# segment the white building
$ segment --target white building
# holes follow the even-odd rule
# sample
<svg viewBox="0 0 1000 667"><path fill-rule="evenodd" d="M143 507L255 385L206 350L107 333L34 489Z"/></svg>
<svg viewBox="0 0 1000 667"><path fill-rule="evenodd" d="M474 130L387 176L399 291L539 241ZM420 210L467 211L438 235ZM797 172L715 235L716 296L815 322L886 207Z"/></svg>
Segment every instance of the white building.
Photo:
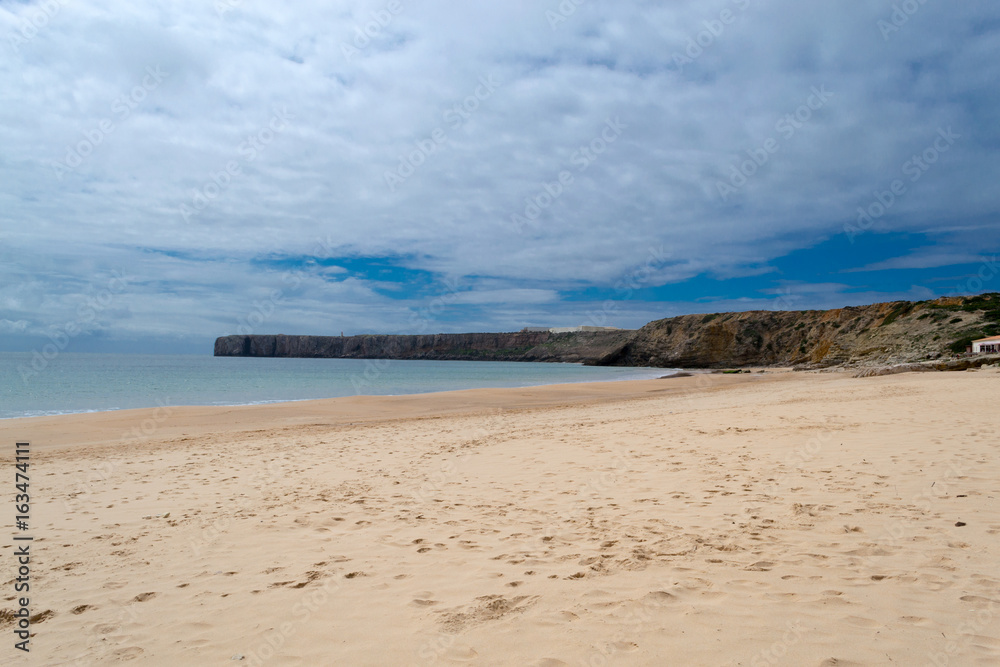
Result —
<svg viewBox="0 0 1000 667"><path fill-rule="evenodd" d="M584 325L573 327L526 327L521 330L523 332L538 332L561 333L587 332L610 331L619 331L622 329L615 327L604 327Z"/></svg>
<svg viewBox="0 0 1000 667"><path fill-rule="evenodd" d="M972 350L974 354L995 353L1000 353L1000 336L995 336L973 341Z"/></svg>
<svg viewBox="0 0 1000 667"><path fill-rule="evenodd" d="M610 331L621 330L616 327L603 327L584 325L573 327L557 327L548 329L552 333L562 333L585 332Z"/></svg>

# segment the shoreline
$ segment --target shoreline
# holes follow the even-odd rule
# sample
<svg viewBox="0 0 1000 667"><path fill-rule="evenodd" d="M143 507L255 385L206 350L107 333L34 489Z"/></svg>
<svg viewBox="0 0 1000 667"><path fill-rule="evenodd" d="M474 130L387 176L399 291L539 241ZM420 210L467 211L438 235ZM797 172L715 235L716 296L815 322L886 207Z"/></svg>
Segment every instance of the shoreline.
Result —
<svg viewBox="0 0 1000 667"><path fill-rule="evenodd" d="M28 439L27 433L34 431L41 447L71 444L94 444L103 439L120 442L146 439L157 433L162 436L180 430L182 435L214 433L218 423L220 430L273 427L277 423L300 427L308 422L330 425L352 421L371 422L464 415L493 410L517 411L640 398L662 392L665 380L671 380L679 391L715 385L724 386L762 378L764 374L729 374L684 371L692 374L675 378L670 376L639 380L627 379L549 384L523 387L480 388L397 395L363 395L235 405L163 405L156 407L90 411L28 417L13 417L0 420L0 439ZM767 377L778 377L781 372L769 371ZM150 420L154 422L154 428L147 427ZM379 417L358 416L368 413ZM140 433L133 432L138 424Z"/></svg>

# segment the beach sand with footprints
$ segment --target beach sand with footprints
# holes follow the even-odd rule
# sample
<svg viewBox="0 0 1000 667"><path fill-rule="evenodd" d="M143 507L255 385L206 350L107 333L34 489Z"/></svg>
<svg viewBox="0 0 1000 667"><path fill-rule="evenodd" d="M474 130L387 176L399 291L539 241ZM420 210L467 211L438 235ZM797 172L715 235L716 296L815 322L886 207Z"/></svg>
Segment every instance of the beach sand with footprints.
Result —
<svg viewBox="0 0 1000 667"><path fill-rule="evenodd" d="M1000 370L911 374L861 379L838 373L775 372L396 397L356 398L237 408L169 408L0 422L2 441L32 440L32 665L102 664L377 665L991 665L1000 664L1000 419ZM13 656L10 621L4 618L2 655ZM5 580L0 608L13 609L13 583Z"/></svg>

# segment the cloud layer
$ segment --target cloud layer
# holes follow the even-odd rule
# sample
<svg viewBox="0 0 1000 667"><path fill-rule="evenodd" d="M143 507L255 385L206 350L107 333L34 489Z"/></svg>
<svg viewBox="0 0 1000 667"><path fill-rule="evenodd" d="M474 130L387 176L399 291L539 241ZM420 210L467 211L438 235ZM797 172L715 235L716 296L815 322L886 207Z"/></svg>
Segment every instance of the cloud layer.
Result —
<svg viewBox="0 0 1000 667"><path fill-rule="evenodd" d="M143 338L193 347L238 328L289 333L509 330L530 324L578 324L602 318L624 327L680 312L743 307L816 307L949 293L998 249L1000 9L991 2L809 3L750 0L661 3L565 0L561 3L305 2L288 6L236 0L128 3L50 0L40 3L0 3L0 283L0 337L11 347L75 321L80 337L120 344ZM106 306L85 305L107 291Z"/></svg>

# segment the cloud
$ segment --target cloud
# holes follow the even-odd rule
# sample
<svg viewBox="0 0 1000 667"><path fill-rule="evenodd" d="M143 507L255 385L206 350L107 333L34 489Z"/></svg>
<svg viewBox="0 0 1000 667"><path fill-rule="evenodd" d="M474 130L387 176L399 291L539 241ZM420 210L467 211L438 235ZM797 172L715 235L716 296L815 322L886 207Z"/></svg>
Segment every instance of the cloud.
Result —
<svg viewBox="0 0 1000 667"><path fill-rule="evenodd" d="M25 320L12 321L7 319L0 319L0 333L11 334L19 334L24 332L28 328L29 322Z"/></svg>
<svg viewBox="0 0 1000 667"><path fill-rule="evenodd" d="M442 328L510 328L511 323L575 317L580 292L608 289L646 263L651 247L669 250L671 261L657 264L644 285L664 291L629 303L629 321L697 303L685 294L695 283L729 303L755 303L784 280L808 285L842 281L842 268L861 265L873 274L828 296L803 292L803 304L847 303L863 288L874 299L902 292L892 271L943 266L869 255L866 244L884 232L929 235L957 259L997 250L998 127L996 82L1000 77L1000 9L992 2L928 3L886 38L878 21L891 20L891 8L875 3L800 4L755 2L586 3L564 16L557 3L507 2L485 6L356 0L343 3L155 2L140 6L79 0L69 3L6 3L0 6L0 183L0 316L39 332L65 323L114 268L125 268L136 280L87 326L110 337L170 336L196 338L233 331L276 289L282 293L262 328L304 332L400 330L455 278L468 286L440 314ZM907 187L869 231L838 250L838 277L775 269L785 256L835 239L897 180ZM329 259L292 286L261 262L274 256ZM907 165L931 146L943 127L961 136L914 179ZM401 271L386 279L354 270L348 262L390 257Z"/></svg>
<svg viewBox="0 0 1000 667"><path fill-rule="evenodd" d="M457 293L453 295L454 304L515 304L534 305L555 302L558 298L558 293L552 290L526 289L518 289L514 290L498 290L476 291Z"/></svg>
<svg viewBox="0 0 1000 667"><path fill-rule="evenodd" d="M905 256L892 258L877 262L858 268L845 269L845 272L872 272L899 269L923 269L980 263L986 260L980 255L969 252L951 252L937 250L939 251L926 251Z"/></svg>

